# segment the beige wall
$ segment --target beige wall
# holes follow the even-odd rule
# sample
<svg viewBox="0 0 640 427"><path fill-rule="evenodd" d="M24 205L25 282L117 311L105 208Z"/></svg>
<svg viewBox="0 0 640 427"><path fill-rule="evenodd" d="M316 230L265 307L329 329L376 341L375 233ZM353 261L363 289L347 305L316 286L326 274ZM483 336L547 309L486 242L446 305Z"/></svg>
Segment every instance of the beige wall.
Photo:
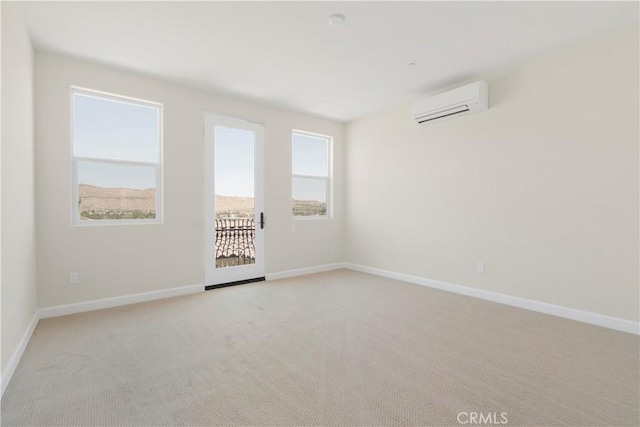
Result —
<svg viewBox="0 0 640 427"><path fill-rule="evenodd" d="M36 53L36 131L37 201L39 305L44 307L202 283L202 111L208 110L266 123L267 273L344 261L380 268L637 321L638 317L638 27L535 58L481 78L489 81L491 110L481 114L423 126L412 123L409 103L347 124L346 162L343 166L343 124L188 88L134 74L47 53ZM69 87L75 85L164 103L164 169L165 223L157 226L78 227L70 226ZM290 215L290 133L292 128L335 136L335 219L327 221L292 221ZM82 284L68 285L68 274L78 270ZM484 275L475 271L477 261L487 264ZM346 212L343 252L342 212ZM343 183L348 204L343 210Z"/></svg>
<svg viewBox="0 0 640 427"><path fill-rule="evenodd" d="M265 123L266 169L266 269L270 273L342 261L343 124L335 122L171 84L143 76L37 51L35 73L36 125L37 212L38 242L39 306L46 307L203 283L203 137L202 133L203 111L207 110ZM71 85L79 86L158 102L164 104L164 223L160 225L74 227L70 225L70 129L69 102ZM295 221L295 232L291 231L290 197L291 191L291 129L299 129L333 136L335 145L335 217L330 220ZM69 285L70 272L80 272L80 285Z"/></svg>
<svg viewBox="0 0 640 427"><path fill-rule="evenodd" d="M2 260L1 283L2 321L1 369L4 378L8 364L36 311L36 252L34 198L33 82L33 51L30 40L23 23L17 4L2 2L2 152L1 156L2 192L1 248Z"/></svg>
<svg viewBox="0 0 640 427"><path fill-rule="evenodd" d="M409 103L350 123L346 127L346 235L345 258L349 262L637 321L639 295L638 258L639 180L638 31L636 27L530 60L481 78L489 82L490 110L484 113L428 125L414 124ZM476 262L486 262L486 273L476 273Z"/></svg>

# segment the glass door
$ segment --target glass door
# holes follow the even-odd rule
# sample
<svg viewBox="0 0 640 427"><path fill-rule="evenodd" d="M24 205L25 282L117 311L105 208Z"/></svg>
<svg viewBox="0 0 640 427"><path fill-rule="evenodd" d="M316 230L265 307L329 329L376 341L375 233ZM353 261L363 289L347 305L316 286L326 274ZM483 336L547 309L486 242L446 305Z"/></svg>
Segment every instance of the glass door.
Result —
<svg viewBox="0 0 640 427"><path fill-rule="evenodd" d="M226 117L210 113L205 114L205 285L210 287L264 279L264 229L265 225L264 208L263 163L264 151L263 146L264 130L263 125L235 118Z"/></svg>

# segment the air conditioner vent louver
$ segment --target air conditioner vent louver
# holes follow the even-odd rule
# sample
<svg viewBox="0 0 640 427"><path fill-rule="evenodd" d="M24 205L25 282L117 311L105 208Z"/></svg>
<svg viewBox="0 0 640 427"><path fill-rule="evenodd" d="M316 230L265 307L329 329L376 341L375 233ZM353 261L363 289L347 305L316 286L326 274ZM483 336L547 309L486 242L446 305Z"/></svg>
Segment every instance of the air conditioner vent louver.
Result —
<svg viewBox="0 0 640 427"><path fill-rule="evenodd" d="M488 88L486 83L482 81L478 81L452 90L435 95L431 97L415 103L413 107L413 116L415 121L419 123L433 122L452 118L459 115L464 115L477 113L488 109Z"/></svg>
<svg viewBox="0 0 640 427"><path fill-rule="evenodd" d="M450 116L464 113L470 111L466 103L465 105L444 110L434 114L430 114L422 116L416 119L419 123L423 123L434 120Z"/></svg>

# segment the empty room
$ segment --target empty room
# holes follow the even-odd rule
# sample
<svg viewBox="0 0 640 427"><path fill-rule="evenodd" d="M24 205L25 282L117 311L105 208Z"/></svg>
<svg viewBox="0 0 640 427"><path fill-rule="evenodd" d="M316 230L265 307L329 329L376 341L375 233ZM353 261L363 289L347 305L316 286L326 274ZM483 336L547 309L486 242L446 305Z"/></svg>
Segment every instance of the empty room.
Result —
<svg viewBox="0 0 640 427"><path fill-rule="evenodd" d="M640 2L347 1L233 2L201 1L1 1L1 426L639 426L640 412Z"/></svg>

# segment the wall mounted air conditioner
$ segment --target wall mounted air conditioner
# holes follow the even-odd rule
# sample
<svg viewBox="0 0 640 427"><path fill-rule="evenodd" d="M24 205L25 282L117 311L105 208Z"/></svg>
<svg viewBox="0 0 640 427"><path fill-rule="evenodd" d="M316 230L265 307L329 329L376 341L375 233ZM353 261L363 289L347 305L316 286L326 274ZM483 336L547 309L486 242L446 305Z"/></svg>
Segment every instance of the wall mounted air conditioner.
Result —
<svg viewBox="0 0 640 427"><path fill-rule="evenodd" d="M412 110L414 119L419 123L434 122L484 111L488 109L488 86L486 82L482 81L477 81L433 96L422 100L415 103Z"/></svg>

